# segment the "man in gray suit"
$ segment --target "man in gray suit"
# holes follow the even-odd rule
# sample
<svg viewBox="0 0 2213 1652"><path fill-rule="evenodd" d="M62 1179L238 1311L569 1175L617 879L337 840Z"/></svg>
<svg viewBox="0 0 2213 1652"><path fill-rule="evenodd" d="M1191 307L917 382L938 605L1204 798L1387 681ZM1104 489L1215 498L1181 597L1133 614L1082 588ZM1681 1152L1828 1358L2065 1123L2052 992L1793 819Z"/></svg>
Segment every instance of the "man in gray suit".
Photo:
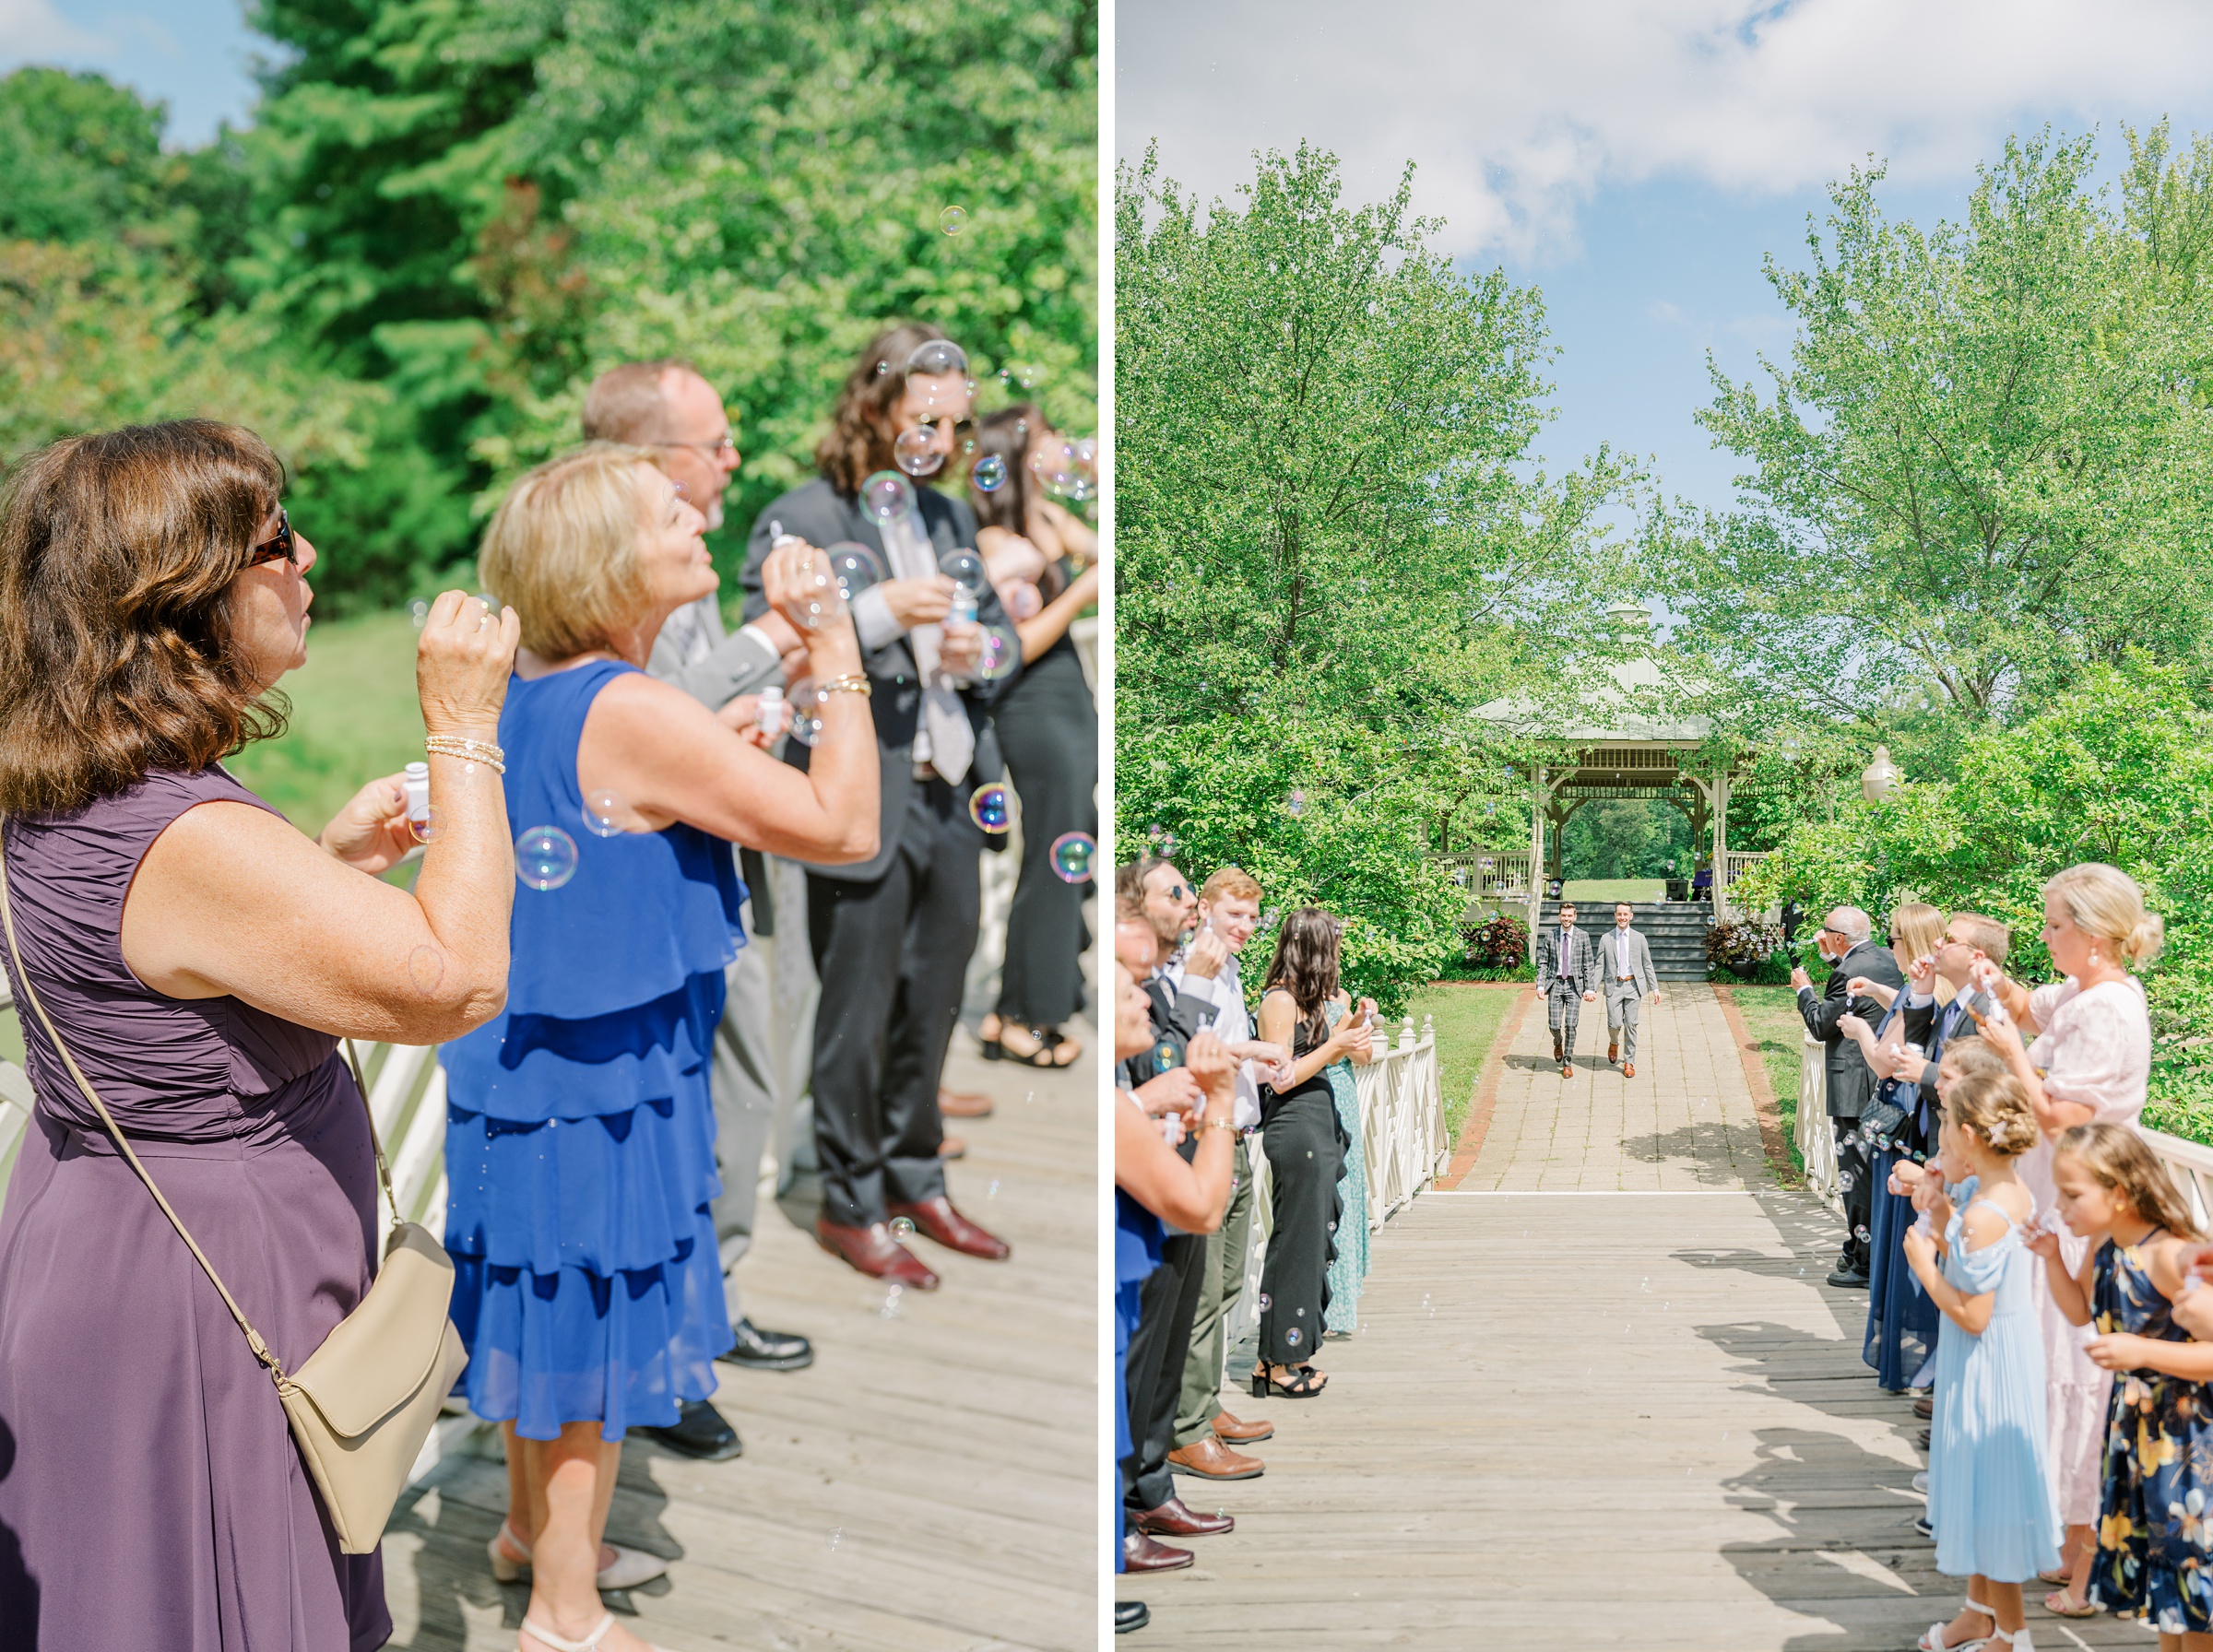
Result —
<svg viewBox="0 0 2213 1652"><path fill-rule="evenodd" d="M1596 971L1606 1009L1609 1032L1608 1062L1620 1062L1625 1078L1634 1078L1640 1005L1648 995L1656 1007L1660 994L1647 939L1633 928L1633 905L1622 902L1615 907L1615 928L1601 937L1597 946Z"/></svg>
<svg viewBox="0 0 2213 1652"><path fill-rule="evenodd" d="M1558 909L1558 929L1540 936L1537 946L1537 989L1546 1001L1548 1024L1552 1031L1555 1055L1564 1079L1574 1077L1572 1062L1581 1003L1596 1003L1596 957L1589 937L1576 927L1576 907L1564 902Z"/></svg>
<svg viewBox="0 0 2213 1652"><path fill-rule="evenodd" d="M764 951L749 943L727 970L726 1011L716 1039L711 1079L721 1193L713 1206L728 1312L738 1341L724 1359L753 1370L795 1370L812 1363L812 1349L806 1337L755 1328L742 1313L733 1269L749 1248L755 1227L760 1165L775 1116L775 1089L771 1073L770 985ZM723 524L723 492L740 462L726 411L716 391L688 362L664 360L620 365L601 374L587 390L581 418L585 438L655 448L712 532ZM759 690L784 682L782 656L801 645L795 628L773 610L730 635L723 623L718 592L673 613L653 643L647 669L713 709L727 725L757 740ZM735 1432L708 1401L685 1404L677 1425L648 1431L664 1445L712 1461L738 1455L742 1447ZM749 934L771 934L764 866L756 851L741 851L749 898L743 915Z"/></svg>

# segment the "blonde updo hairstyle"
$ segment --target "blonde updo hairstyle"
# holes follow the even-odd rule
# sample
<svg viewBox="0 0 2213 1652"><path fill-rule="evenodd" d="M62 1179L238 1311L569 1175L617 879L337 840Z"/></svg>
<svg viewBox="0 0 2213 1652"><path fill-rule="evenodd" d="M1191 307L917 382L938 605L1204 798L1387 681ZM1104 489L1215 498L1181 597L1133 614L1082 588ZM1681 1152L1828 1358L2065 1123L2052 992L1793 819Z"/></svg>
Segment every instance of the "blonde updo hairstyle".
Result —
<svg viewBox="0 0 2213 1652"><path fill-rule="evenodd" d="M1903 903L1891 913L1889 924L1893 952L1902 968L1909 968L1915 960L1933 954L1945 938L1946 919L1941 910L1923 903Z"/></svg>
<svg viewBox="0 0 2213 1652"><path fill-rule="evenodd" d="M649 599L648 582L638 551L645 519L637 466L665 466L656 450L613 442L593 442L537 466L512 483L484 537L478 569L486 590L518 612L523 645L544 661L559 662L609 644L615 631L634 621Z"/></svg>
<svg viewBox="0 0 2213 1652"><path fill-rule="evenodd" d="M2156 1223L2175 1237L2195 1239L2200 1237L2187 1203L2167 1171L2136 1130L2118 1126L2094 1123L2075 1126L2061 1133L2055 1143L2055 1157L2072 1158L2089 1176L2125 1203L2140 1219Z"/></svg>
<svg viewBox="0 0 2213 1652"><path fill-rule="evenodd" d="M1957 1127L1972 1130L1998 1157L2011 1159L2029 1151L2040 1139L2041 1132L2026 1091L2015 1075L2001 1066L1994 1070L1977 1062L1973 1070L1963 1072L1943 1101L1944 1113Z"/></svg>
<svg viewBox="0 0 2213 1652"><path fill-rule="evenodd" d="M2041 891L2046 898L2058 898L2077 928L2112 947L2119 960L2133 970L2157 957L2164 946L2164 920L2146 909L2140 886L2119 868L2101 863L2083 863L2064 870L2046 882Z"/></svg>

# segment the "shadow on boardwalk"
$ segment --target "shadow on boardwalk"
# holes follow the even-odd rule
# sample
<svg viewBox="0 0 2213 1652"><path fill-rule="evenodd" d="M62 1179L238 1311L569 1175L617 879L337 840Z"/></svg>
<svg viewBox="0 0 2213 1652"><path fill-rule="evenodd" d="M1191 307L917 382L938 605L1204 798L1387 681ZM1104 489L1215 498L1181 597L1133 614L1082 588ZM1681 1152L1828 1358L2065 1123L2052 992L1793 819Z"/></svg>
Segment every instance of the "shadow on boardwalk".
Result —
<svg viewBox="0 0 2213 1652"><path fill-rule="evenodd" d="M806 1372L765 1375L722 1366L716 1401L744 1438L745 1456L726 1464L695 1464L637 1437L626 1443L609 1538L671 1558L669 1576L609 1603L641 1635L677 1652L712 1646L853 1652L1095 1646L1097 1619L1095 1055L1058 1074L984 1066L961 1035L945 1082L996 1096L995 1115L956 1124L969 1155L949 1172L955 1200L1015 1247L1009 1263L984 1264L917 1242L946 1280L940 1292L898 1298L826 1256L764 1198L762 1233L739 1279L756 1322L814 1338L818 1361ZM444 1466L396 1511L385 1548L397 1646L477 1652L513 1648L528 1589L493 1582L484 1552L506 1505L506 1470L501 1461L467 1457Z"/></svg>

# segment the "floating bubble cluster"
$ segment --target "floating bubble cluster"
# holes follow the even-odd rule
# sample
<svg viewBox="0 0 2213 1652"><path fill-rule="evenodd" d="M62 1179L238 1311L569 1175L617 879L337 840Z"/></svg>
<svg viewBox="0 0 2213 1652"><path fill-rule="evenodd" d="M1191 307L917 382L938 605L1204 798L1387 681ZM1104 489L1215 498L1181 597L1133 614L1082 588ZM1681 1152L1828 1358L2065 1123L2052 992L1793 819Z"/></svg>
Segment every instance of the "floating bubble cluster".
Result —
<svg viewBox="0 0 2213 1652"><path fill-rule="evenodd" d="M539 892L560 888L572 879L577 867L578 853L574 840L565 832L552 825L529 827L516 838L515 845L517 878L527 887Z"/></svg>

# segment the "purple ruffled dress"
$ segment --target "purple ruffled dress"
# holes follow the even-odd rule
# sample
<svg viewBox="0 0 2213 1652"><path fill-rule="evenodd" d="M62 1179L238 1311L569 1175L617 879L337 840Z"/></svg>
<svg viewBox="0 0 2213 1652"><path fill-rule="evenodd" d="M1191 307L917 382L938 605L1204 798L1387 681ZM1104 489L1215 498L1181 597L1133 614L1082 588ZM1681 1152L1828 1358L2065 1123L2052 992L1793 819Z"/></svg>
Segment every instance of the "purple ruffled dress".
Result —
<svg viewBox="0 0 2213 1652"><path fill-rule="evenodd" d="M293 1444L273 1384L197 1263L78 1092L30 1010L10 960L37 1105L0 1213L0 1647L68 1652L126 1647L187 1652L379 1647L390 1635L380 1555L340 1554ZM229 998L173 1000L141 985L124 962L119 938L123 905L142 856L161 831L192 806L218 799L266 807L218 768L195 773L160 773L72 816L6 822L6 872L23 961L64 1039L152 1175L280 1361L295 1369L357 1304L372 1280L376 1178L366 1109L332 1038Z"/></svg>

